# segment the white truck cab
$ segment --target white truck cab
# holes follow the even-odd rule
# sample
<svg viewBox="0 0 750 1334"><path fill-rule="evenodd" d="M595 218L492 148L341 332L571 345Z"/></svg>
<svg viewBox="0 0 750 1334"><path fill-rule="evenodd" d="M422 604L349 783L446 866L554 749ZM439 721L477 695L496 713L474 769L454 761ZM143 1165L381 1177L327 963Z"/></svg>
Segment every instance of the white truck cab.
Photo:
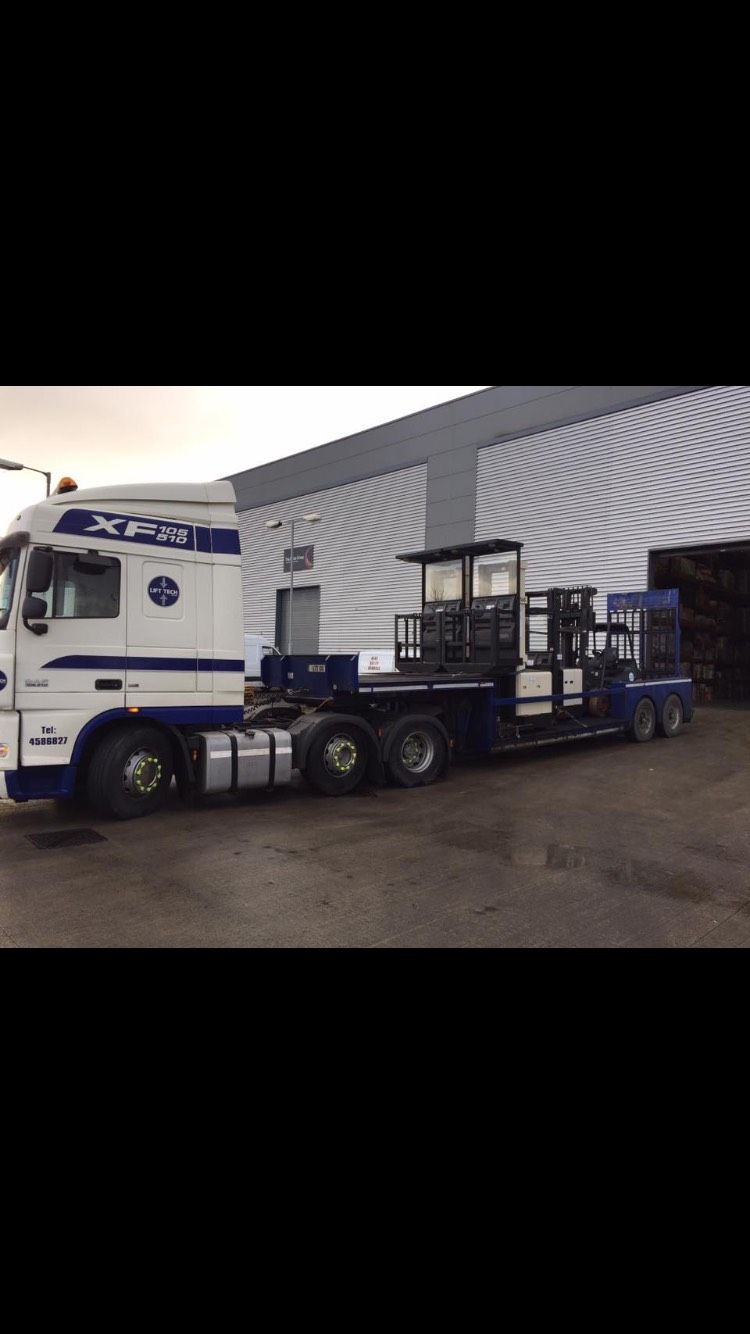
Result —
<svg viewBox="0 0 750 1334"><path fill-rule="evenodd" d="M267 656L281 656L278 649L267 641L267 638L259 634L248 633L244 634L244 652L245 658L244 667L245 679L250 682L261 682L261 663L263 658Z"/></svg>
<svg viewBox="0 0 750 1334"><path fill-rule="evenodd" d="M102 811L121 816L143 813L179 768L180 752L192 730L242 722L245 671L239 536L232 484L220 481L203 484L146 484L67 491L21 512L0 544L0 796L15 799L72 795L81 766L87 771L89 795Z"/></svg>

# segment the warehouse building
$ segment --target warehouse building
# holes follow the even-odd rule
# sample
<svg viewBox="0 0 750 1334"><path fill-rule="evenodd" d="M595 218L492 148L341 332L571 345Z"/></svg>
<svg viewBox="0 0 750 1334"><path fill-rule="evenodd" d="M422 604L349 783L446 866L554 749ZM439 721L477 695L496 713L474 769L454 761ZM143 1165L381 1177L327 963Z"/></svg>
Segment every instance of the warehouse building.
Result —
<svg viewBox="0 0 750 1334"><path fill-rule="evenodd" d="M682 611L682 657L685 671L694 677L698 702L750 703L750 386L517 387L497 386L230 477L237 494L242 549L246 630L286 648L289 606L290 521L295 520L293 643L295 651L347 652L392 649L395 614L420 609L420 568L394 559L400 553L499 536L523 542L527 588L588 582L600 589L602 613L605 593L649 587L680 587Z"/></svg>

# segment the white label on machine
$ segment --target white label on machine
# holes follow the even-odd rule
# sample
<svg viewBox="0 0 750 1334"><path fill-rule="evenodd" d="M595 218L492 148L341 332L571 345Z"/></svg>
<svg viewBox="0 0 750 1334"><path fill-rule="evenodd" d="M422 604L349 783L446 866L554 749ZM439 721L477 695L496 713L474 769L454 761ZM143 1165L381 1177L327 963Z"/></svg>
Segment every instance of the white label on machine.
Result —
<svg viewBox="0 0 750 1334"><path fill-rule="evenodd" d="M358 662L358 670L360 675L380 674L394 671L395 650L374 650L360 652Z"/></svg>

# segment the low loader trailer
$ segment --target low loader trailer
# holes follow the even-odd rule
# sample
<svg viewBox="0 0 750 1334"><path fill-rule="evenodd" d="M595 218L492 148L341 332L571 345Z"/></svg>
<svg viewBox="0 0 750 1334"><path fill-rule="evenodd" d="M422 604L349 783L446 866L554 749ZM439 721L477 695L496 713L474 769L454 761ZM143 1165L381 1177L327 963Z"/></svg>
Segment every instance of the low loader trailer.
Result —
<svg viewBox="0 0 750 1334"><path fill-rule="evenodd" d="M0 544L0 797L19 802L84 794L99 813L124 820L152 813L163 803L174 776L181 797L284 785L299 770L318 791L343 796L367 778L408 787L432 783L447 771L452 757L533 748L620 734L638 742L678 735L692 716L692 682L680 673L679 607L676 589L610 594L605 620L596 620L595 588L581 585L526 591L521 543L497 539L398 556L422 567L421 611L395 615L393 673L360 675L358 653L269 656L260 663L264 692L245 707L241 560L238 524L230 482L66 490L22 512Z"/></svg>

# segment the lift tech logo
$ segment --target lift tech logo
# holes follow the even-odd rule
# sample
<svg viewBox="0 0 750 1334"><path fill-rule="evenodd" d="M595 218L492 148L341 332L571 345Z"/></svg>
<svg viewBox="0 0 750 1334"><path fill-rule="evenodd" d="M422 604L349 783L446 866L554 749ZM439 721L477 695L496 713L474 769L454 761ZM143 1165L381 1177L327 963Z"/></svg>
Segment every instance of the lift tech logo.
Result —
<svg viewBox="0 0 750 1334"><path fill-rule="evenodd" d="M179 598L180 592L179 588L173 580L165 576L161 576L151 583L148 588L148 594L152 602L163 607L175 605Z"/></svg>
<svg viewBox="0 0 750 1334"><path fill-rule="evenodd" d="M0 669L0 692L6 687L7 683L7 677L5 673Z"/></svg>

